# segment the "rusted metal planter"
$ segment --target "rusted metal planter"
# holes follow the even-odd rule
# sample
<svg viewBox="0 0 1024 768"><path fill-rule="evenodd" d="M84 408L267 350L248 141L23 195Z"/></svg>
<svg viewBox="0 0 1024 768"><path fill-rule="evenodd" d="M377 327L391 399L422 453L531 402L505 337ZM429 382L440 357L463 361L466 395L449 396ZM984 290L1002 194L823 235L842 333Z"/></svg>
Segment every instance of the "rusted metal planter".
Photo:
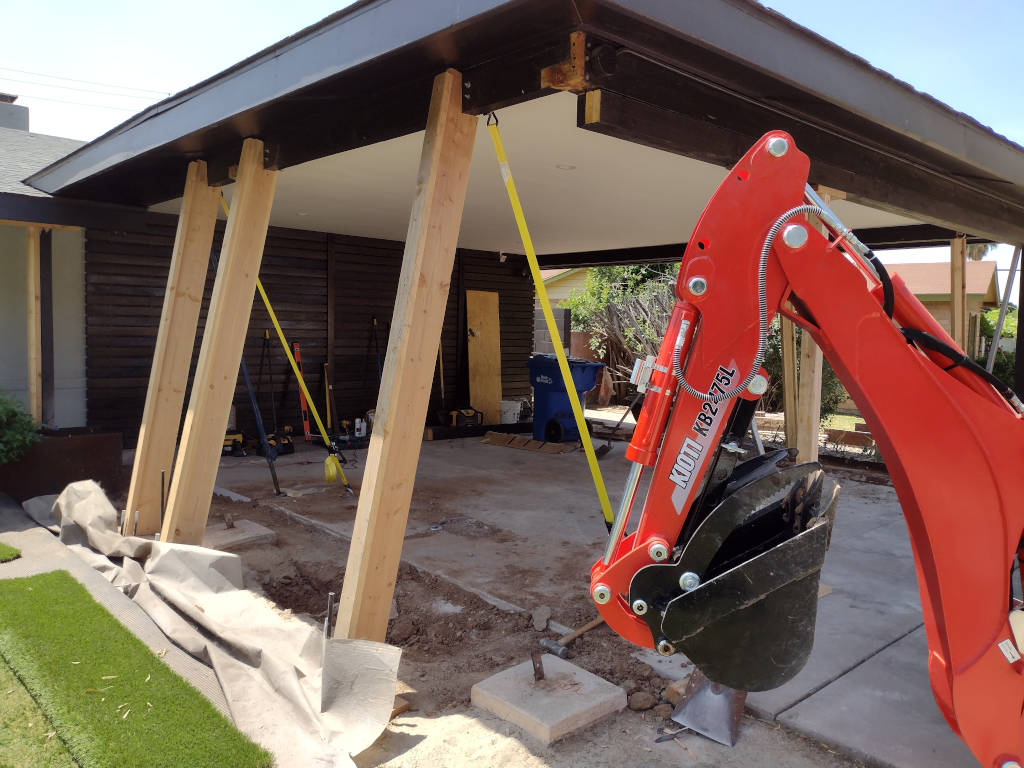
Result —
<svg viewBox="0 0 1024 768"><path fill-rule="evenodd" d="M7 494L18 502L40 495L60 493L68 483L85 479L94 479L112 496L120 491L122 471L122 435L116 432L94 433L84 429L49 430L19 461L0 465L0 492Z"/></svg>

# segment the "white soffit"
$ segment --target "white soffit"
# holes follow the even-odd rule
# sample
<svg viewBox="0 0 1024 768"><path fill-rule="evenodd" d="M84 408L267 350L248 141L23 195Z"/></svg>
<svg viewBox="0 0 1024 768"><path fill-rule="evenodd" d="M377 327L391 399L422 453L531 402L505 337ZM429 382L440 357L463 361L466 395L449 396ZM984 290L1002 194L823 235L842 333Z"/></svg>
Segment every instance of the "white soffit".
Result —
<svg viewBox="0 0 1024 768"><path fill-rule="evenodd" d="M559 93L499 111L502 136L537 251L542 254L656 245L687 241L708 199L727 172L724 168L577 128L575 94ZM279 176L271 220L272 225L366 237L404 240L414 193L423 133L419 132L285 169ZM522 253L521 246L484 119L480 118L459 245L464 248ZM915 220L851 203L836 202L834 209L850 228L916 224ZM178 200L154 206L157 211L176 212ZM230 201L232 187L224 189Z"/></svg>

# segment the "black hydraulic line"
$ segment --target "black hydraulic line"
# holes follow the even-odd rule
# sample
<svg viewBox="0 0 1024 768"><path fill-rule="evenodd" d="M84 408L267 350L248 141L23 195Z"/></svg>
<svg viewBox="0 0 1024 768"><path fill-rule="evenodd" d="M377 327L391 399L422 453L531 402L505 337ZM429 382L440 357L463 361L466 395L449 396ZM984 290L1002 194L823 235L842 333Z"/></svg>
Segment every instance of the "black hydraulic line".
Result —
<svg viewBox="0 0 1024 768"><path fill-rule="evenodd" d="M918 329L906 328L901 330L908 342L938 353L949 359L951 363L946 370L956 367L963 367L980 377L992 386L1008 401L1012 403L1019 398L1014 391L982 366L978 364L958 349L950 346L934 336Z"/></svg>
<svg viewBox="0 0 1024 768"><path fill-rule="evenodd" d="M892 320L894 309L894 292L890 276L882 263L877 257L872 250L868 250L863 258L869 261L874 268L877 274L881 284L883 292L883 310L888 317Z"/></svg>

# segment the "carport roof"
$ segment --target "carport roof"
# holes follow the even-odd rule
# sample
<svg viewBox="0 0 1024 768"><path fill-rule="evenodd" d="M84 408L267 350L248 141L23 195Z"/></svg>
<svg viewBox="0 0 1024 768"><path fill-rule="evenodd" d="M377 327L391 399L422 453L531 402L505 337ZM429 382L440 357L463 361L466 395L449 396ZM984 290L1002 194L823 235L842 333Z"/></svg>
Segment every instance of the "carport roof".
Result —
<svg viewBox="0 0 1024 768"><path fill-rule="evenodd" d="M26 180L32 186L53 195L148 206L180 195L187 160L206 158L213 176L225 181L244 137L260 136L268 147L267 165L284 168L415 132L424 126L431 79L440 70L451 66L463 72L465 110L478 114L552 92L541 84L541 69L570 60L570 32L586 34L586 71L570 85L580 94L579 127L726 166L767 129L788 129L812 161L812 181L844 190L851 201L962 231L1008 241L1024 241L1024 149L759 4L745 0L393 0L365 0L339 12L215 76L152 107ZM595 122L584 117L582 91L601 89L610 108Z"/></svg>

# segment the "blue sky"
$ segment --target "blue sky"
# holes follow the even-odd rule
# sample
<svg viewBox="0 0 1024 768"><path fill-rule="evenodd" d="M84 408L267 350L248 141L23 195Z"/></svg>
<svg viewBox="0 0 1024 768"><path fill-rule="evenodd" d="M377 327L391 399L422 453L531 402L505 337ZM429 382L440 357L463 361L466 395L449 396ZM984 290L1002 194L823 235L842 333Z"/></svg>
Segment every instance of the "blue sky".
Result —
<svg viewBox="0 0 1024 768"><path fill-rule="evenodd" d="M4 38L0 53L0 90L21 94L20 103L30 106L32 131L91 140L153 102L204 79L346 5L345 0L257 0L216 2L187 0L170 3L64 0L40 1L0 0L0 16L4 21ZM768 6L1019 143L1024 145L1024 58L1018 53L1020 29L1024 29L1024 2L1015 0L872 0L768 0ZM903 252L895 260L943 260L949 256L935 251L916 254ZM1000 266L1008 267L1009 249L999 250ZM690 0L697 9L700 0Z"/></svg>
<svg viewBox="0 0 1024 768"><path fill-rule="evenodd" d="M1024 2L1017 0L860 0L839 3L835 0L767 0L765 4L916 88L965 113L1013 141L1024 144L1024 57L1020 52L1020 31L1024 22ZM949 249L922 249L882 253L883 261L949 261ZM992 256L1001 270L1009 269L1013 249L1001 245ZM1000 291L1003 287L1006 271L1000 273ZM1017 302L1017 287L1014 283L1012 301Z"/></svg>
<svg viewBox="0 0 1024 768"><path fill-rule="evenodd" d="M1024 144L1024 59L1021 54L1021 30L1024 26L1024 3L1019 0L832 0L766 0L766 5L926 93L967 114L1019 144Z"/></svg>

